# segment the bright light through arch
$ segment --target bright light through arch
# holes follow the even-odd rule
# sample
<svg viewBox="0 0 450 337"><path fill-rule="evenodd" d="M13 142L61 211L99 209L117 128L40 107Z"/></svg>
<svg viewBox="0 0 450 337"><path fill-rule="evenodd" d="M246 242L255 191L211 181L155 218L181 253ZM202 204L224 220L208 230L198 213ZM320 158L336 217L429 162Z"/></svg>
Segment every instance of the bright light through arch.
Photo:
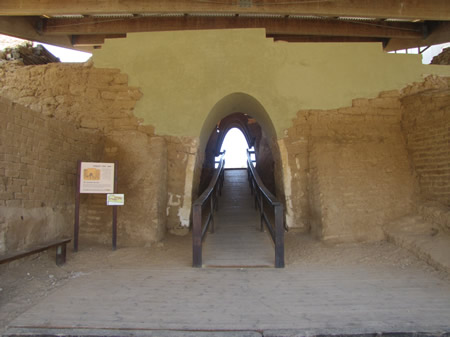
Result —
<svg viewBox="0 0 450 337"><path fill-rule="evenodd" d="M226 133L220 152L226 151L225 158L225 168L247 168L247 156L246 152L248 148L248 144L242 132L237 128L232 128ZM253 152L253 147L249 149ZM216 157L216 161L220 160Z"/></svg>

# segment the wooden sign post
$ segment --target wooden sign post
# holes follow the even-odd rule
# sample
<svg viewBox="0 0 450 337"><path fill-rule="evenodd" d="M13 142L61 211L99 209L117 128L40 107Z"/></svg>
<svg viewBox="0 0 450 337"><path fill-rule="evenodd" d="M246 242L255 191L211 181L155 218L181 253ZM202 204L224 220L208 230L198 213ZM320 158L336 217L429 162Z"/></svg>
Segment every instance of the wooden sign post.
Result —
<svg viewBox="0 0 450 337"><path fill-rule="evenodd" d="M118 185L118 165L117 160L113 163L83 162L78 160L77 169L77 183L75 199L75 211L74 234L74 251L77 252L78 250L80 203L80 194L104 194L117 193ZM112 247L114 251L117 247L117 204L112 207Z"/></svg>

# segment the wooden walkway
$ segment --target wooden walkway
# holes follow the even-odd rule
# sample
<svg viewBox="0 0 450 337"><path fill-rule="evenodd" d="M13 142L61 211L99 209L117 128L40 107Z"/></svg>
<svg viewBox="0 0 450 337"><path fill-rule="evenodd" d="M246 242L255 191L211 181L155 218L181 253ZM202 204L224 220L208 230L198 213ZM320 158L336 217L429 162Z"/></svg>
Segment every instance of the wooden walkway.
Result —
<svg viewBox="0 0 450 337"><path fill-rule="evenodd" d="M243 169L241 170L225 170L225 177L222 195L219 199L219 210L215 216L215 234L208 234L204 242L203 260L206 267L274 267L274 247L268 233L260 231L260 225L259 212L255 210L253 198L251 194L247 179L247 171Z"/></svg>
<svg viewBox="0 0 450 337"><path fill-rule="evenodd" d="M450 284L417 270L402 270L393 267L365 268L361 265L342 268L329 268L317 267L277 269L273 268L223 269L180 267L176 269L105 269L74 279L13 321L6 336L63 334L74 329L84 329L78 336L93 336L90 330L109 329L114 336L120 336L126 328L135 331L151 330L160 332L150 336L167 336L159 330L182 331L264 331L264 336L271 336L270 331L277 330L276 336L310 336L317 334L337 334L391 332L450 332Z"/></svg>
<svg viewBox="0 0 450 337"><path fill-rule="evenodd" d="M107 253L82 251L69 258L65 268L76 270L86 264L100 266L73 279L12 321L3 337L33 336L186 337L277 337L360 334L376 336L387 331L391 336L408 336L448 337L450 330L450 283L420 266L406 264L401 266L374 262L367 266L364 261L333 266L322 263L287 264L286 269L264 268L208 268L200 269L191 267L191 239L187 237L176 251L162 249L155 257L145 249L121 249ZM206 237L205 264L218 266L267 265L273 266L274 253L268 235L258 231L257 212L250 207L238 211L246 221L233 219L236 210L250 205L249 193L240 189L246 176L229 170L217 224L217 232Z"/></svg>

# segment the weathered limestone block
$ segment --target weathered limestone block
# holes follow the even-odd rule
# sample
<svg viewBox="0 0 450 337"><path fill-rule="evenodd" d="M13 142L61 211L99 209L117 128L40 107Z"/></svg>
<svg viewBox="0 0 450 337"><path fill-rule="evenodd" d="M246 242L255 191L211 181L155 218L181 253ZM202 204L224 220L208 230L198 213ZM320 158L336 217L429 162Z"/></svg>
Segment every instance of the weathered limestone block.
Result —
<svg viewBox="0 0 450 337"><path fill-rule="evenodd" d="M0 205L0 214L2 214L0 218L0 252L20 250L30 245L47 241L63 236L71 236L73 225L73 208L68 209L60 207L50 207L46 206L40 207L41 203L32 207L24 208L21 200L7 200L6 207Z"/></svg>
<svg viewBox="0 0 450 337"><path fill-rule="evenodd" d="M406 151L401 145L387 139L383 142L377 143L354 142L343 144L325 141L318 141L314 144L311 156L314 163L315 179L313 188L316 192L319 203L313 206L321 218L315 220L315 225L320 225L313 230L320 239L331 241L364 241L379 240L383 238L382 225L391 220L409 213L412 209L414 186L412 176L409 171Z"/></svg>
<svg viewBox="0 0 450 337"><path fill-rule="evenodd" d="M289 228L304 231L309 230L310 222L309 220L310 214L309 204L307 196L308 185L307 180L309 169L309 161L308 146L307 142L295 140L290 137L286 139L278 141L279 146L282 165L275 163L275 177L277 182L277 186L283 184L285 207L286 223ZM277 194L282 195L279 187Z"/></svg>
<svg viewBox="0 0 450 337"><path fill-rule="evenodd" d="M168 164L167 215L167 227L170 232L174 234L181 235L187 234L189 227L193 193L193 186L195 174L195 170L197 159L198 143L198 139L189 137L170 137L165 137L167 142L168 152Z"/></svg>
<svg viewBox="0 0 450 337"><path fill-rule="evenodd" d="M0 97L0 116L5 123L0 123L0 252L19 250L27 246L64 236L70 236L73 229L74 195L76 168L76 159L83 159L92 160L101 153L103 146L102 136L96 131L91 131L80 129L64 121L48 118L37 112Z"/></svg>
<svg viewBox="0 0 450 337"><path fill-rule="evenodd" d="M90 129L98 129L108 132L118 127L122 129L136 129L138 125L137 119L129 120L125 126L124 122L112 122L112 118L128 118L133 117L133 108L142 95L138 88L129 87L127 83L128 76L115 69L95 69L91 63L83 64L53 64L38 66L23 66L7 63L0 66L4 76L0 77L0 94L33 110L42 114L62 120L69 121Z"/></svg>
<svg viewBox="0 0 450 337"><path fill-rule="evenodd" d="M406 140L406 144L417 181L422 199L438 202L445 206L450 207L450 169L449 165L450 159L449 145L450 139L450 88L446 79L430 77L425 82L412 85L403 91L402 103L403 107L402 121L402 129Z"/></svg>
<svg viewBox="0 0 450 337"><path fill-rule="evenodd" d="M286 195L287 223L292 228L309 228L320 239L337 242L378 240L383 238L382 225L386 222L408 213L412 209L415 196L415 187L400 126L401 113L399 91L383 92L375 99L354 99L351 107L345 107L335 110L310 110L300 111L286 137L281 143L285 149L283 160L288 162L288 167L284 169L285 190L292 191Z"/></svg>
<svg viewBox="0 0 450 337"><path fill-rule="evenodd" d="M118 160L118 171L119 193L125 193L125 206L121 206L118 213L118 244L128 246L142 246L149 245L164 238L166 230L167 162L167 146L163 137L150 137L145 133L134 131L114 131L107 136L105 161Z"/></svg>
<svg viewBox="0 0 450 337"><path fill-rule="evenodd" d="M410 95L426 91L431 90L443 89L448 88L448 79L444 77L440 77L435 75L431 75L426 77L423 82L417 83L411 84L413 85L408 86L400 91L400 97L404 97Z"/></svg>
<svg viewBox="0 0 450 337"><path fill-rule="evenodd" d="M428 201L420 204L418 208L419 212L424 219L438 226L443 231L450 233L450 207L446 207L443 205L437 202Z"/></svg>

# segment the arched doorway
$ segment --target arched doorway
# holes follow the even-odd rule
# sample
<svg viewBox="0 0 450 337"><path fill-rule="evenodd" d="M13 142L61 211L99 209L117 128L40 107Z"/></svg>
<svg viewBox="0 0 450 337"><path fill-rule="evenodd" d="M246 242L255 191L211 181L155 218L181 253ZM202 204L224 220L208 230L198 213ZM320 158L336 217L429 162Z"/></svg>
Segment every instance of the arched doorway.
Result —
<svg viewBox="0 0 450 337"><path fill-rule="evenodd" d="M201 134L197 166L201 173L199 192L202 196L195 203L193 238L194 266L202 266L202 243L209 226L211 219L218 219L219 228L211 238L207 237L206 252L214 252L210 256L219 256L215 261L219 261L218 266L213 262L205 265L226 267L221 262L230 263L234 265L249 266L253 265L252 257L254 257L258 266L268 266L273 262L273 246L270 242L271 238L275 244L275 266L280 267L284 266L283 219L282 207L274 194L283 200L282 195L277 191L282 191L281 176L281 161L273 125L267 113L257 100L246 94L236 93L227 96L218 102L213 108L205 121ZM216 197L212 197L210 209L206 214L202 211L206 196L216 195L216 185L219 170L215 170L216 159L221 153L225 139L231 130L237 131L245 140L246 148L254 149L257 173L253 168L247 172L246 166L237 168L233 172L226 170L220 175L225 177L224 195L220 202L223 206L215 218ZM267 216L262 195L269 196L268 204L271 211L272 221ZM226 257L217 250L221 247L232 254ZM247 179L247 173L253 183L259 181L250 188ZM241 256L236 256L236 251L242 251ZM260 256L264 256L265 260L261 262ZM216 227L213 220L212 231ZM263 186L260 191L257 186ZM264 232L266 224L268 231ZM205 225L202 219L206 219ZM240 242L241 246L236 245Z"/></svg>
<svg viewBox="0 0 450 337"><path fill-rule="evenodd" d="M195 176L200 183L196 191L198 196L204 189L211 172L205 172L214 168L214 157L219 155L221 145L226 132L232 128L236 127L243 133L250 147L254 146L257 158L257 167L258 173L268 189L280 199L284 202L284 191L282 161L278 145L276 131L268 113L258 100L248 94L237 92L225 96L214 105L204 122L200 135L200 139ZM212 142L216 145L211 146Z"/></svg>
<svg viewBox="0 0 450 337"><path fill-rule="evenodd" d="M275 158L272 145L274 142L267 135L258 121L249 114L239 112L235 112L218 121L213 129L205 146L199 191L200 193L208 186L215 168L217 165L217 160L224 148L225 141L233 130L241 136L246 144L239 149L236 145L228 149L225 157L226 161L225 167L227 168L227 159L235 155L240 155L237 152L244 150L241 154L244 158L244 164L239 168L246 168L246 150L247 148L254 152L253 156L255 160L257 171L261 179L272 194L277 195L275 172Z"/></svg>

